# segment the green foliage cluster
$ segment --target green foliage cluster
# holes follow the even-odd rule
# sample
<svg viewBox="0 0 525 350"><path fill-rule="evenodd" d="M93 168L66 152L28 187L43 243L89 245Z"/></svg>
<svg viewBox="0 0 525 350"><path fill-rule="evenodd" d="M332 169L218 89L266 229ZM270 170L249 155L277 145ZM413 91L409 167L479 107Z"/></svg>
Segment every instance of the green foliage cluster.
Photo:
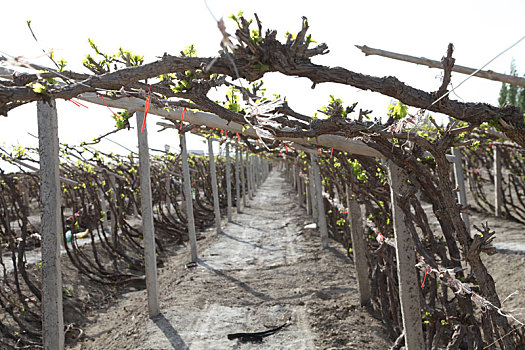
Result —
<svg viewBox="0 0 525 350"><path fill-rule="evenodd" d="M115 120L117 129L120 130L126 127L129 127L129 119L133 115L127 110L125 110L121 112L113 115L113 119Z"/></svg>
<svg viewBox="0 0 525 350"><path fill-rule="evenodd" d="M397 101L397 103L390 103L387 114L388 116L393 118L396 120L398 120L402 119L406 117L408 113L408 106L404 104L400 101Z"/></svg>
<svg viewBox="0 0 525 350"><path fill-rule="evenodd" d="M117 53L110 55L101 51L92 39L88 39L88 42L91 48L95 51L96 54L94 58L89 53L83 61L83 65L91 71L97 74L103 74L109 72L112 66L116 70L123 65L127 67L134 66L138 66L144 64L144 56L134 54L130 51L124 50L121 46L117 52ZM95 57L100 57L99 61Z"/></svg>

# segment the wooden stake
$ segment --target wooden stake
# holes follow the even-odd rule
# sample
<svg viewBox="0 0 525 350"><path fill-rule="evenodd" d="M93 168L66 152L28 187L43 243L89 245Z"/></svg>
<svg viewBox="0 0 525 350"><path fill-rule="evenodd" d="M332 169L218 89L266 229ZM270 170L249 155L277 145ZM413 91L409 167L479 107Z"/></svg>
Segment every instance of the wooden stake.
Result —
<svg viewBox="0 0 525 350"><path fill-rule="evenodd" d="M433 68L443 69L443 64L439 61L429 59L422 57L416 57L368 47L356 45L357 48L367 55L376 55L384 57L426 66ZM493 72L494 71L485 71L481 70L474 75L474 76L491 80L498 81L510 84L525 87L525 78ZM456 65L453 65L452 71L464 74L470 75L476 71L477 69Z"/></svg>

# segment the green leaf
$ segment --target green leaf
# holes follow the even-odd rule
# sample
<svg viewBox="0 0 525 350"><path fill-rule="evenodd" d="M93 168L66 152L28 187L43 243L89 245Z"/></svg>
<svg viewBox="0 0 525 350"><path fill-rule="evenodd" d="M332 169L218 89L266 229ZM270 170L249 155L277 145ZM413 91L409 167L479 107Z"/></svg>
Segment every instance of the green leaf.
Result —
<svg viewBox="0 0 525 350"><path fill-rule="evenodd" d="M47 90L46 86L42 85L43 84L36 82L38 83L34 83L32 86L33 91L38 94L42 94L46 92Z"/></svg>

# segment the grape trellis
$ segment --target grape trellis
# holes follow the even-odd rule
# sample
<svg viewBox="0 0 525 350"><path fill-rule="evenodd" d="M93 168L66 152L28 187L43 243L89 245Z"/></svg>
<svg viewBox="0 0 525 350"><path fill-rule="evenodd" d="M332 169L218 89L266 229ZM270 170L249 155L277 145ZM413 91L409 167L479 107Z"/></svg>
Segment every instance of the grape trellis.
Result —
<svg viewBox="0 0 525 350"><path fill-rule="evenodd" d="M219 25L222 50L218 57L196 57L195 50L187 50L176 56L167 54L150 64L121 49L117 55L105 55L91 42L96 54L84 62L93 75L38 66L15 57L4 58L5 63L38 69L37 73L4 72L0 81L0 113L4 115L21 105L36 101L39 107L41 183L35 174L2 174L2 234L13 261L13 271L3 270L7 287L1 293L1 305L11 317L1 323L1 333L10 335L4 342L40 343L38 302L50 295L51 304L61 305L61 293L40 292L38 273L29 274L23 264L24 251L37 230L31 225L29 210L40 195L43 201L42 239L53 245L53 232L62 229L62 239L69 259L81 273L103 284L135 283L145 276L150 316L158 313L155 271L167 242L179 242L188 236L194 260L197 256L194 229L212 225L228 197L228 173L239 170L238 162L226 172L221 161L217 177L209 176L205 161L193 158L191 188L183 145L182 167L174 154L151 160L147 151L147 136L139 131L148 113L166 118L162 125L184 134L197 127L218 139L240 142L252 153L277 161L285 153L288 175L319 224L324 248L327 244L328 226L333 237L353 249L362 305L372 304L379 312L398 348L403 340L407 349L438 348L521 348L524 343L523 327L508 322L514 315L503 309L493 281L479 255L493 252L493 231L485 224L472 236L464 220L467 209L458 197L449 160L453 158L457 176L463 177L459 156L447 154L451 148L461 147L466 163L466 176L479 209L523 221L525 120L517 107L453 101L447 93L454 64L452 44L442 62L444 72L442 85L434 92L420 91L392 77L373 77L341 68L313 64L311 58L329 53L326 43L314 46L305 17L297 34L278 41L276 30L263 31L262 23L256 15L254 21L233 17L237 26L234 37L229 35L222 20ZM59 216L56 201L59 169L54 100L74 98L126 110L115 116L118 128L136 113L139 144L139 161L104 154L102 162L97 151L64 150L66 156L75 152L80 164L65 162L60 175L77 183L63 183L61 190L65 211ZM265 98L260 79L270 72L308 78L314 85L331 82L377 92L401 101L384 117L333 97L320 111L324 117L313 118L294 111L287 101ZM51 348L49 335L55 335L57 347L62 347L61 308L43 309L44 347ZM51 278L41 284L52 292L60 285L54 248L43 245L43 276ZM242 193L250 193L269 163L253 160L241 166ZM437 232L431 231L421 200L428 201L441 229ZM221 87L228 90L226 102L215 102L207 95L211 89ZM494 206L484 192L484 181L494 181L496 189ZM426 110L451 116L449 124L439 126ZM128 219L136 211L143 217L143 231L135 229ZM85 231L92 243L80 247L75 238ZM418 115L407 114L404 104L422 109ZM359 204L363 204L366 226L362 221ZM111 227L105 227L105 215L111 216ZM500 163L506 176L502 182L499 171ZM17 220L18 234L10 225ZM179 201L185 199L186 215ZM179 185L181 175L184 180L183 192ZM56 217L63 217L60 228ZM233 199L239 208L240 197ZM104 264L102 256L112 262Z"/></svg>

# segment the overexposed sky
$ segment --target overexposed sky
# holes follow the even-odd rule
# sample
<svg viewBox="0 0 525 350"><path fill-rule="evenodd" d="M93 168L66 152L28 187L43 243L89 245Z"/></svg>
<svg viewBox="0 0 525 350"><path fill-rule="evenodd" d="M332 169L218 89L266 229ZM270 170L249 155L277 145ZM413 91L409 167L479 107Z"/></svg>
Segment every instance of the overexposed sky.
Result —
<svg viewBox="0 0 525 350"><path fill-rule="evenodd" d="M436 91L440 84L441 71L375 56L366 57L353 45L367 45L371 47L439 60L445 53L449 42L454 43L456 64L478 68L524 35L525 0L475 1L335 1L247 1L207 0L215 18L226 17L241 10L250 18L257 12L265 28L277 29L279 38L284 38L286 31L295 32L300 30L302 15L308 18L311 34L318 43L327 43L331 53L313 59L314 63L344 67L350 70L375 76L393 75L405 83L427 91ZM187 45L195 44L199 56L215 56L219 49L220 33L203 0L181 1L64 1L1 1L0 51L46 65L53 65L42 53L42 49L54 49L56 58L67 59L69 69L87 73L80 63L87 53L92 53L86 39L92 38L104 52L113 53L120 47L145 56L146 62L154 61L165 52L176 55ZM333 84L320 84L312 91L310 82L304 78L285 77L272 73L263 78L268 94L279 93L287 98L291 107L304 114L311 115L328 101L330 93L348 103L359 102L358 108L371 109L374 116L383 116L391 99L378 94ZM66 101L59 101L59 141L74 144L89 140L113 129L114 124L109 111L104 107L89 105L89 109L79 108ZM37 133L35 104L13 110L7 118L0 117L0 144L37 146L37 141L26 133ZM501 83L472 78L458 89L455 99L496 104ZM518 72L525 73L525 40L486 68L502 73L509 72L511 58L515 59ZM164 149L164 144L179 145L176 131L157 132L155 122L162 119L156 116L148 116L148 124L150 147ZM110 138L136 150L136 130L122 132ZM104 140L100 145L101 149L127 153ZM34 41L27 27L26 20L31 20L39 45ZM453 73L454 87L467 76ZM204 144L193 140L189 148L205 148ZM226 20L231 35L234 31L233 21Z"/></svg>

